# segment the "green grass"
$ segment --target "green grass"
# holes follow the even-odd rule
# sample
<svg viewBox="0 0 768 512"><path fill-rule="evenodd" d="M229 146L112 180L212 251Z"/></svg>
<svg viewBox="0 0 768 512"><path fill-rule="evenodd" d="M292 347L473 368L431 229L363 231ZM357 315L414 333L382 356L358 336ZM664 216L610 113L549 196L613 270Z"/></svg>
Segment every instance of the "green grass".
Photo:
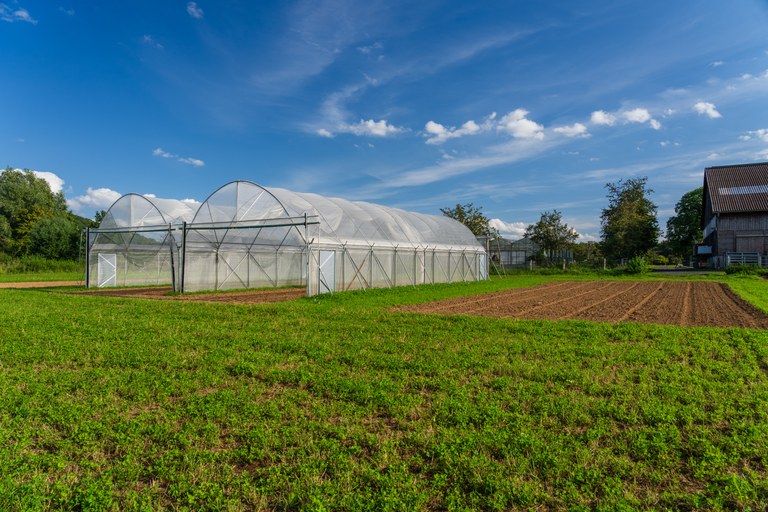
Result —
<svg viewBox="0 0 768 512"><path fill-rule="evenodd" d="M68 271L70 272L49 272L17 273L6 274L0 273L0 283L35 282L60 281L71 281L84 282L84 273L82 272Z"/></svg>
<svg viewBox="0 0 768 512"><path fill-rule="evenodd" d="M518 276L486 282L344 293L279 304L240 306L122 299L0 289L0 510L480 510L539 509L604 510L656 509L765 510L768 506L768 336L765 331L577 322L525 321L392 313L391 306L547 282L554 276ZM720 277L759 306L768 305L765 280Z"/></svg>

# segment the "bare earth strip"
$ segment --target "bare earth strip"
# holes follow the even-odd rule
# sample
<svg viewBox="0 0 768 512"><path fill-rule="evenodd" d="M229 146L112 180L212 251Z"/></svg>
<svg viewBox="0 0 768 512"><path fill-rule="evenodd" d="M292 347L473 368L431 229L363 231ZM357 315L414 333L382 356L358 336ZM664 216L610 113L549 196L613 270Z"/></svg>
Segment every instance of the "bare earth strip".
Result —
<svg viewBox="0 0 768 512"><path fill-rule="evenodd" d="M76 286L83 286L83 281L41 281L39 282L6 282L0 283L0 289L18 289L41 288L57 287Z"/></svg>
<svg viewBox="0 0 768 512"><path fill-rule="evenodd" d="M768 316L739 297L725 284L706 282L561 282L470 297L466 297L403 307L399 311L426 313L472 315L503 318L539 319L551 320L574 319L607 322L632 322L692 326L768 328Z"/></svg>

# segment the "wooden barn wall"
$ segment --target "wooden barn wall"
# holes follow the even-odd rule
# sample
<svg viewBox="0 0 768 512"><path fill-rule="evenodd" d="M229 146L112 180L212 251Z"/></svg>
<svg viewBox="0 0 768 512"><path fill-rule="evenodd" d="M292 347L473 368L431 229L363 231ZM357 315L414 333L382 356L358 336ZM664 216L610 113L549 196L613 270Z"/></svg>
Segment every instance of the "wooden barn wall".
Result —
<svg viewBox="0 0 768 512"><path fill-rule="evenodd" d="M723 256L728 252L758 252L764 255L768 249L768 214L753 213L755 214L721 214L718 225L717 236L718 245L717 250L718 254Z"/></svg>

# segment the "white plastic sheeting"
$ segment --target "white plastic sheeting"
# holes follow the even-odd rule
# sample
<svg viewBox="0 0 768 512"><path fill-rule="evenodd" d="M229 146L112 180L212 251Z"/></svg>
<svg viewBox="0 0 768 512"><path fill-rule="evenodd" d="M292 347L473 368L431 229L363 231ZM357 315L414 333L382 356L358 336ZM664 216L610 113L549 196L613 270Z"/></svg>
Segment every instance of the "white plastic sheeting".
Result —
<svg viewBox="0 0 768 512"><path fill-rule="evenodd" d="M199 203L132 194L128 194L119 198L110 208L102 219L98 230L92 231L89 241L88 276L96 276L95 283L98 287L112 286L128 286L168 284L174 281L175 262L178 258L178 247L174 240L174 225L192 219Z"/></svg>
<svg viewBox="0 0 768 512"><path fill-rule="evenodd" d="M488 275L485 249L465 226L447 217L426 215L378 205L260 186L248 181L236 181L224 185L205 200L190 216L190 203L133 195L123 196L109 209L90 246L90 261L98 262L97 254L112 251L130 260L135 248L146 261L145 251L152 248L158 264L152 269L158 275L166 273L166 282L176 281L183 291L305 285L309 295L330 291L485 279ZM108 281L120 284L140 284L135 269L129 276ZM119 257L117 272L122 273Z"/></svg>

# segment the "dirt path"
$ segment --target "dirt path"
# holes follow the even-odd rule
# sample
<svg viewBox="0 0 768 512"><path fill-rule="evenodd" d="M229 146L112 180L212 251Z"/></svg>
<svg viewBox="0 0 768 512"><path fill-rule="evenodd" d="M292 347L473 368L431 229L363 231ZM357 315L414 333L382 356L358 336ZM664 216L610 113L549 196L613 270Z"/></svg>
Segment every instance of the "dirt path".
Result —
<svg viewBox="0 0 768 512"><path fill-rule="evenodd" d="M768 316L739 297L726 284L706 282L558 282L527 288L514 289L471 297L466 297L404 307L398 310L421 313L474 315L491 317L556 320L565 319L575 319L615 323L624 321L689 326L768 328Z"/></svg>
<svg viewBox="0 0 768 512"><path fill-rule="evenodd" d="M0 289L19 289L40 288L53 287L76 286L84 286L83 281L42 281L40 282L0 282Z"/></svg>

